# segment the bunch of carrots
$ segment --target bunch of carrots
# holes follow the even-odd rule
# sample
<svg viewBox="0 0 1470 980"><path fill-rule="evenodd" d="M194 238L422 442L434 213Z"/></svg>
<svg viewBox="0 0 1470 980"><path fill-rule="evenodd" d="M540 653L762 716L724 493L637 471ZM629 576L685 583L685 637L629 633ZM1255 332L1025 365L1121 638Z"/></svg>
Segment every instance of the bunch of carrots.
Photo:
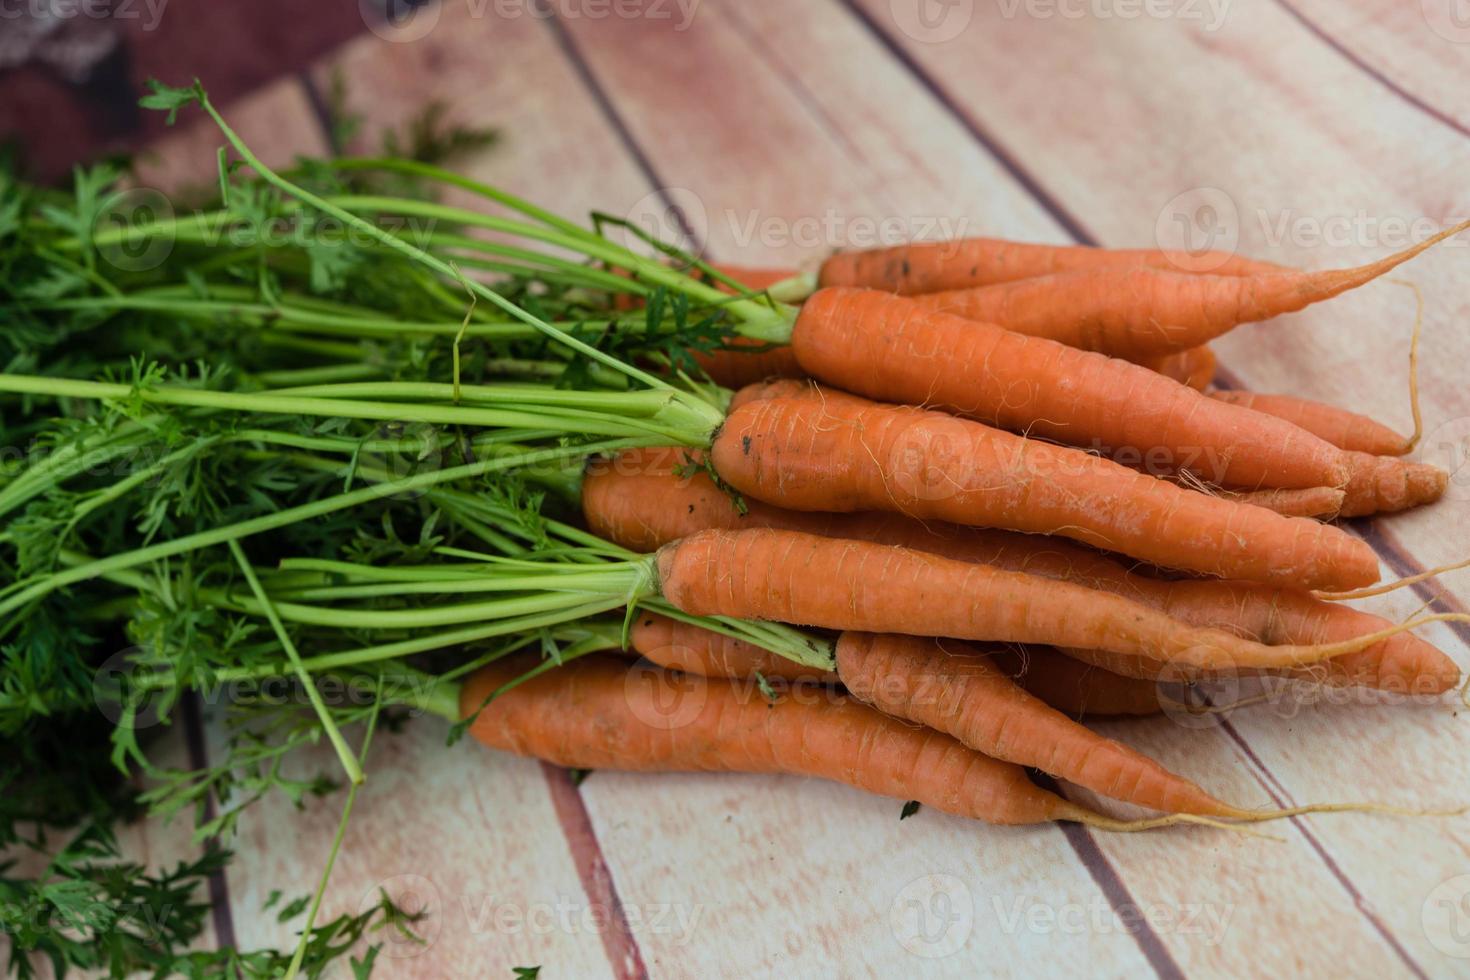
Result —
<svg viewBox="0 0 1470 980"><path fill-rule="evenodd" d="M813 775L995 824L1072 820L1115 831L1278 817L1233 805L1084 722L1189 709L1171 693L1212 678L1267 675L1434 698L1458 686L1459 666L1412 630L1465 616L1429 612L1395 624L1347 604L1382 591L1377 555L1338 520L1430 505L1446 491L1447 474L1409 458L1422 426L1406 437L1367 417L1293 396L1213 390L1213 338L1370 284L1470 223L1360 268L1309 272L1223 255L1045 246L980 238L833 255L812 273L714 266L667 243L610 235L606 215L585 226L495 187L423 162L393 158L318 159L280 173L254 155L198 87L156 87L144 104L174 114L197 104L227 140L215 210L112 226L97 221L107 181L82 175L70 204L0 182L1 448L39 444L49 450L0 475L0 640L8 644L0 717L15 732L91 709L92 629L116 625L139 644L144 692L184 693L226 679L369 677L385 692L389 667L440 685L419 702L491 746L582 769L746 771ZM1128 821L1031 781L1032 769L1159 815ZM354 786L365 777L337 724L363 720L313 699L310 709ZM487 202L484 210L374 192L371 180L457 188ZM301 234L235 244L210 233L222 224L263 227L287 221ZM107 248L138 256L163 240L170 254L160 267L108 269ZM157 774L126 725L116 726L113 761ZM115 480L94 464L137 455L145 464ZM681 702L667 713L653 684L680 684ZM189 775L178 798L201 798ZM431 223L416 238L402 219Z"/></svg>

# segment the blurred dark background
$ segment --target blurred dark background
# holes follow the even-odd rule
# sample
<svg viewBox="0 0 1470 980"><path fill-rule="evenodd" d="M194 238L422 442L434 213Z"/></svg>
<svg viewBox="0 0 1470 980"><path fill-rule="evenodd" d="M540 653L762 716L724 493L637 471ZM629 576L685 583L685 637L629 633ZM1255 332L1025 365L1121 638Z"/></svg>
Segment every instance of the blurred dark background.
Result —
<svg viewBox="0 0 1470 980"><path fill-rule="evenodd" d="M299 73L319 55L367 29L371 18L387 18L395 12L384 5L410 7L402 0L121 0L3 0L0 7L0 141L18 153L23 172L34 179L52 181L65 174L74 163L137 149L164 129L163 114L141 111L135 105L149 77L176 84L187 81L207 65L211 95L221 104L285 75Z"/></svg>

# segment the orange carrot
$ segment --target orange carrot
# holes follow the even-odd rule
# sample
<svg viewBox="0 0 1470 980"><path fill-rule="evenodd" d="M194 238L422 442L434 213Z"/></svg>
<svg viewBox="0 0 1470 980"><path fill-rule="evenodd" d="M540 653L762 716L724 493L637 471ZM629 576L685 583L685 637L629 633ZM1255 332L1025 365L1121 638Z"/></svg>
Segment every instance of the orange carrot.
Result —
<svg viewBox="0 0 1470 980"><path fill-rule="evenodd" d="M1199 346L1243 324L1294 312L1375 280L1437 243L1470 227L1465 221L1395 255L1355 268L1309 272L1293 271L1254 275L1192 275L1149 266L1087 269L981 287L928 294L914 299L927 309L943 311L1077 347L1135 361Z"/></svg>
<svg viewBox="0 0 1470 980"><path fill-rule="evenodd" d="M755 349L751 352L734 349L693 352L693 357L714 382L724 387L737 388L768 378L798 378L804 376L789 345L770 346L748 338L737 337L728 341L731 348L749 347ZM752 290L764 290L794 275L793 270L757 268L715 263L714 268ZM727 292L733 291L721 284Z"/></svg>
<svg viewBox="0 0 1470 980"><path fill-rule="evenodd" d="M1079 270L1144 267L1180 271L1199 268L1220 276L1243 275L1284 271L1282 267L1225 253L1181 253L1150 249L1111 250L1084 246L1056 246L982 238L923 243L836 254L825 262L820 273L820 285L868 288L909 295L970 288Z"/></svg>
<svg viewBox="0 0 1470 980"><path fill-rule="evenodd" d="M1028 692L1057 710L1075 718L1141 716L1155 715L1162 711L1158 685L1153 681L1123 676L1079 661L1048 647L996 647L987 653L1000 670Z"/></svg>
<svg viewBox="0 0 1470 980"><path fill-rule="evenodd" d="M1355 452L1349 454L1351 475L1340 511L1342 517L1356 517L1401 511L1436 501L1442 497L1448 486L1449 474L1433 465L1411 462L1394 456L1377 456Z"/></svg>
<svg viewBox="0 0 1470 980"><path fill-rule="evenodd" d="M772 346L739 337L729 340L729 348L710 351L693 351L693 358L715 383L728 388L738 388L770 378L801 378L805 376L796 361L794 350L789 346ZM739 350L743 347L753 348L749 351Z"/></svg>
<svg viewBox="0 0 1470 980"><path fill-rule="evenodd" d="M882 401L940 409L1003 428L1093 450L1130 450L1147 459L1162 458L1172 469L1192 471L1206 482L1246 489L1340 486L1348 479L1341 450L1287 422L1214 400L1141 366L918 307L914 300L876 292L832 289L814 294L802 307L792 336L798 362L806 373L836 387Z"/></svg>
<svg viewBox="0 0 1470 980"><path fill-rule="evenodd" d="M1154 715L1161 711L1157 684L1095 668L1047 647L1016 648L997 645L986 652L1000 671L1028 692L1062 713L1078 716ZM745 641L654 614L640 613L631 629L630 640L633 650L663 668L715 678L748 679L758 675L791 683L839 683L839 677L770 652Z"/></svg>
<svg viewBox="0 0 1470 980"><path fill-rule="evenodd" d="M852 695L888 714L950 734L969 747L994 758L1029 766L1115 799L1156 810L1223 816L1241 816L1243 811L1219 801L1192 782L1173 773L1151 759L1115 741L1100 736L1040 702L1002 674L984 654L964 644L883 634L843 633L837 643L838 674Z"/></svg>
<svg viewBox="0 0 1470 980"><path fill-rule="evenodd" d="M682 700L672 713L657 685L629 676L622 663L611 657L584 657L504 691L505 687L536 665L535 659L510 659L491 664L472 676L461 691L461 714L475 717L469 731L485 745L569 767L605 770L781 773L834 780L882 796L919 802L943 812L997 824L1028 824L1068 820L1116 830L1140 829L1151 824L1116 822L1032 784L1021 767L975 753L948 735L907 724L852 700L817 703L787 698L775 704L744 696L732 682L685 675L676 679Z"/></svg>
<svg viewBox="0 0 1470 980"><path fill-rule="evenodd" d="M1118 595L1077 585L891 546L784 531L755 529L740 531L701 531L656 551L659 593L678 609L691 615L728 616L825 628L1005 642L1036 643L1144 655L1192 670L1265 669L1304 666L1368 647L1402 630L1397 628L1339 643L1316 646L1264 645L1222 630L1190 627L1168 615Z"/></svg>
<svg viewBox="0 0 1470 980"><path fill-rule="evenodd" d="M633 649L660 667L710 678L747 679L760 675L792 682L836 683L836 675L795 661L742 640L663 616L640 611L631 629L629 639Z"/></svg>
<svg viewBox="0 0 1470 980"><path fill-rule="evenodd" d="M794 664L795 672L772 660L786 660L697 626L643 616L643 632L634 631L633 647L662 667L671 661L702 676L747 679L757 675L794 680L841 680L853 696L888 714L952 735L968 747L993 758L1035 768L1113 798L1156 810L1229 816L1241 813L1137 752L1083 728L1016 685L983 652L963 644L887 634L843 633L835 644L838 675L825 675Z"/></svg>
<svg viewBox="0 0 1470 980"><path fill-rule="evenodd" d="M1322 487L1318 488L1285 490L1266 490L1246 492L1235 492L1224 490L1211 491L1225 498L1240 503L1264 508L1285 516L1295 517L1329 519L1339 516L1348 494L1343 489Z"/></svg>
<svg viewBox="0 0 1470 980"><path fill-rule="evenodd" d="M1320 589L1320 582L1372 583L1379 577L1377 558L1366 544L1336 528L1191 491L1085 453L1024 438L941 413L877 404L829 390L807 388L801 397L749 398L730 412L709 456L721 478L745 495L790 509L813 511L895 510L920 519L1057 534L1164 566L1233 578ZM801 383L785 382L758 389L778 393Z"/></svg>
<svg viewBox="0 0 1470 980"><path fill-rule="evenodd" d="M839 514L789 511L748 499L744 515L704 472L678 477L673 471L685 454L680 450L632 451L589 471L583 486L583 510L589 525L598 535L635 551L648 552L702 530L766 527L901 546L1045 577L1072 581L1139 601L1197 625L1241 630L1249 637L1268 642L1316 643L1343 640L1383 630L1391 625L1385 620L1336 603L1322 602L1303 592L1232 582L1196 581L1167 582L1133 573L1111 558L1056 538L936 523L920 523L892 513ZM1360 685L1394 691L1439 694L1456 686L1460 672L1454 661L1426 641L1405 632L1363 651L1332 659L1312 675L1324 674L1327 683ZM1160 674L1156 662L1143 677L1151 680Z"/></svg>
<svg viewBox="0 0 1470 980"><path fill-rule="evenodd" d="M1259 394L1245 391L1217 391L1210 392L1211 398L1284 419L1342 449L1382 456L1401 456L1409 451L1410 439L1368 417L1326 404L1292 396Z"/></svg>
<svg viewBox="0 0 1470 980"><path fill-rule="evenodd" d="M1198 391L1205 391L1213 381L1217 367L1217 359L1213 351L1207 346L1200 346L1181 352L1151 359L1143 363L1152 370Z"/></svg>

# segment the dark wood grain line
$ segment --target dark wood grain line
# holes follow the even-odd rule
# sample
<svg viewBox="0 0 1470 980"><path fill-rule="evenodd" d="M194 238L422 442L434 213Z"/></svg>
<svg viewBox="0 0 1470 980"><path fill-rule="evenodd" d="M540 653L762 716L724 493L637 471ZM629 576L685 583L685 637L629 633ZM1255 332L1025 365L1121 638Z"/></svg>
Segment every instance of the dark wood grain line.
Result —
<svg viewBox="0 0 1470 980"><path fill-rule="evenodd" d="M972 115L963 108L955 96L919 62L855 0L838 0L867 30L880 45L911 74L930 95L1011 176L1040 207L1077 242L1089 245L1098 245L1096 237L1041 184L1037 178Z"/></svg>
<svg viewBox="0 0 1470 980"><path fill-rule="evenodd" d="M1422 968L1393 932L1374 911L1348 875L1309 827L1302 817L1290 817L1290 821L1318 856L1328 871L1339 883L1360 913L1410 971L1421 980L1429 980ZM1276 806L1290 808L1299 804L1229 720L1222 718L1221 728L1245 756L1254 770L1254 777Z"/></svg>
<svg viewBox="0 0 1470 980"><path fill-rule="evenodd" d="M212 920L217 948L235 947L236 938L227 880L224 868L209 874L208 885ZM208 755L201 713L199 696L192 692L181 699L186 747L191 769L200 771L208 768ZM216 815L216 805L212 794L204 797L204 816L206 821L212 821ZM211 838L203 845L208 849L215 849L221 846L216 838Z"/></svg>
<svg viewBox="0 0 1470 980"><path fill-rule="evenodd" d="M1311 34L1355 67L1400 99L1426 115L1462 135L1470 136L1470 129L1452 117L1407 90L1338 40L1287 0L1276 0L1279 6Z"/></svg>
<svg viewBox="0 0 1470 980"><path fill-rule="evenodd" d="M614 973L620 980L645 980L648 976L637 940L630 927L620 898L580 791L565 769L546 763L541 763L553 806L590 907L604 910L609 927L600 933L606 955Z"/></svg>
<svg viewBox="0 0 1470 980"><path fill-rule="evenodd" d="M682 209L668 193L669 186L655 167L651 158L633 135L631 129L563 23L553 12L545 21L556 42L586 90L643 176L659 196L668 213L674 216L685 244L697 254L703 255L705 243L699 240L691 223Z"/></svg>
<svg viewBox="0 0 1470 980"><path fill-rule="evenodd" d="M1129 923L1128 931L1157 976L1164 980L1183 980L1185 974L1145 917L1135 914L1139 907L1120 875L1102 851L1091 831L1083 825L1065 822L1058 825L1064 837L1117 916L1120 923ZM1034 781L1053 792L1060 794L1061 789L1054 779L1037 773Z"/></svg>
<svg viewBox="0 0 1470 980"><path fill-rule="evenodd" d="M317 124L333 154L340 154L344 152L344 148L338 144L336 137L339 122L335 117L327 98L316 83L309 68L296 72L297 80L302 89Z"/></svg>

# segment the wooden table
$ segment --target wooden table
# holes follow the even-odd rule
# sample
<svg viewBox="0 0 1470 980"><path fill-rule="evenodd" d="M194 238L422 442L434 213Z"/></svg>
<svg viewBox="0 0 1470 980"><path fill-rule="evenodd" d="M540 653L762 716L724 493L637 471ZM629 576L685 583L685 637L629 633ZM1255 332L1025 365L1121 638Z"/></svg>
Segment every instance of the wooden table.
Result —
<svg viewBox="0 0 1470 980"><path fill-rule="evenodd" d="M562 0L549 20L525 3L449 0L397 28L367 32L312 69L230 106L228 116L275 160L326 146L325 91L340 70L353 108L370 120L362 145L439 97L457 119L502 127L505 141L465 168L574 215L596 207L681 231L719 260L799 265L840 247L948 233L1121 246L1213 243L1276 261L1323 268L1380 256L1469 211L1470 28L1453 21L1453 1L1214 0L694 0L615 4ZM1204 830L1117 837L1069 826L999 830L925 812L900 824L898 804L819 782L771 778L594 774L578 787L560 770L463 745L446 751L441 724L429 720L380 741L322 913L355 910L384 887L410 907L427 907L426 945L390 943L378 976L511 977L512 967L542 966L542 977L1194 975L1470 975L1470 837L1465 819L1314 816L1277 824L1278 843ZM1166 718L1103 727L1230 799L1261 807L1357 798L1431 805L1470 801L1465 729L1453 696L1432 704L1320 691L1315 705L1291 697L1186 725ZM1222 383L1334 400L1408 428L1405 356L1414 300L1403 287L1377 284L1307 313L1241 329L1219 343ZM271 888L312 888L339 809L330 799L299 813L274 800L246 816L215 923L218 935L246 945L291 943L293 932L259 910ZM1457 470L1470 436L1470 295L1465 242L1455 241L1402 270L1428 297L1422 382L1428 435L1420 455ZM1445 502L1425 512L1357 525L1392 578L1467 556L1470 486L1463 470ZM1399 618L1428 602L1463 610L1470 572L1366 603ZM217 136L201 126L169 138L198 152L152 172L160 185L208 175ZM1436 626L1424 634L1466 664L1470 632ZM154 857L176 849L177 828L143 835Z"/></svg>

